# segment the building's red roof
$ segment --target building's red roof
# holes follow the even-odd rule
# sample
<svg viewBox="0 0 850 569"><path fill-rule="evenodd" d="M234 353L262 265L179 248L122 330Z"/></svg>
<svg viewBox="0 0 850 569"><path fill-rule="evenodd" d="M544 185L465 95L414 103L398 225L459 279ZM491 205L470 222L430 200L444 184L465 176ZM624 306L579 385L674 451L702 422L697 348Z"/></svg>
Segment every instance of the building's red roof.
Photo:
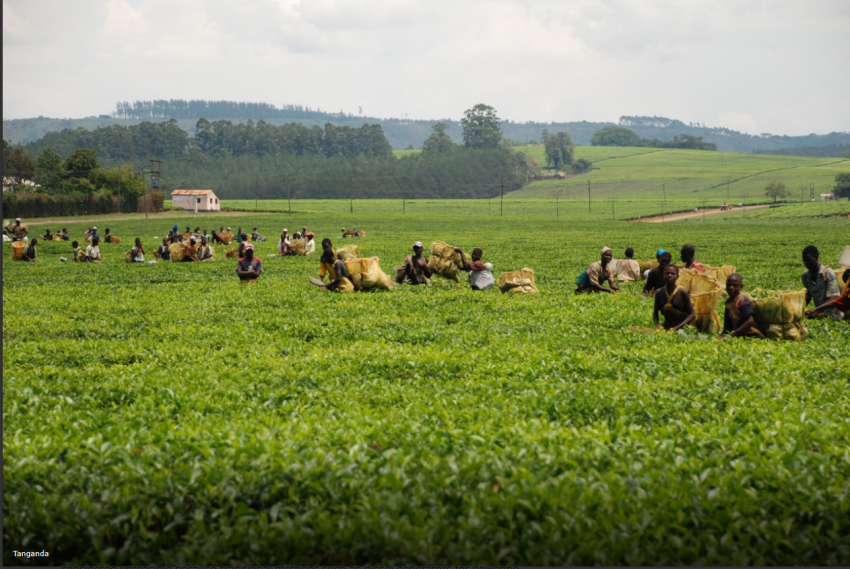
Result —
<svg viewBox="0 0 850 569"><path fill-rule="evenodd" d="M212 189L177 189L172 192L171 196L178 195L204 195L214 193Z"/></svg>

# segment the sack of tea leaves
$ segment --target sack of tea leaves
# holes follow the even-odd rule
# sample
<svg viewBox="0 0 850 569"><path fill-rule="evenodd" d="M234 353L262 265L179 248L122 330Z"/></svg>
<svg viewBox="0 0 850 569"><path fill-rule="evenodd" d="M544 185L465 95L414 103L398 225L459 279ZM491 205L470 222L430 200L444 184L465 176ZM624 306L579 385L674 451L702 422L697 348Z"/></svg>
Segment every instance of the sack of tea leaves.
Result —
<svg viewBox="0 0 850 569"><path fill-rule="evenodd" d="M360 254L359 249L357 245L345 245L347 246L340 247L336 249L337 255L342 255L344 261L351 259L355 259L360 258Z"/></svg>
<svg viewBox="0 0 850 569"><path fill-rule="evenodd" d="M725 287L727 277L736 272L736 267L734 266L724 265L720 267L712 267L705 264L703 267L705 274L717 280L721 287Z"/></svg>
<svg viewBox="0 0 850 569"><path fill-rule="evenodd" d="M765 337L773 339L785 339L797 341L804 341L808 336L808 331L804 322L806 302L806 288L798 291L770 291L771 297L752 299L753 306L756 318L762 326Z"/></svg>
<svg viewBox="0 0 850 569"><path fill-rule="evenodd" d="M643 274L645 271L654 269L659 266L659 261L652 259L654 260L637 260L639 266L639 270L641 275L641 279L643 279Z"/></svg>
<svg viewBox="0 0 850 569"><path fill-rule="evenodd" d="M345 261L346 270L350 273L352 283L356 290L368 290L372 288L380 288L388 291L391 287L389 276L384 273L380 267L378 257L364 258L352 259Z"/></svg>
<svg viewBox="0 0 850 569"><path fill-rule="evenodd" d="M219 236L222 240L224 244L229 244L233 242L234 237L233 233L229 231L225 231L218 234Z"/></svg>
<svg viewBox="0 0 850 569"><path fill-rule="evenodd" d="M23 259L23 254L28 242L22 241L12 241L12 260L19 261Z"/></svg>
<svg viewBox="0 0 850 569"><path fill-rule="evenodd" d="M237 248L231 248L233 249L226 250L224 251L226 259L227 258L238 258L239 254L239 252Z"/></svg>
<svg viewBox="0 0 850 569"><path fill-rule="evenodd" d="M128 263L132 263L134 259L132 249L128 250L124 253L125 262Z"/></svg>
<svg viewBox="0 0 850 569"><path fill-rule="evenodd" d="M306 250L304 244L304 239L292 239L290 242L290 247L293 254L298 256L302 256L306 255Z"/></svg>
<svg viewBox="0 0 850 569"><path fill-rule="evenodd" d="M680 269L677 284L689 291L691 300L696 316L692 325L701 332L709 334L717 334L723 329L717 312L717 308L724 291L717 280L693 269Z"/></svg>
<svg viewBox="0 0 850 569"><path fill-rule="evenodd" d="M460 254L454 251L455 247L441 241L434 241L431 247L431 255L428 261L428 268L434 274L453 281L457 284L459 284L458 268L462 263Z"/></svg>
<svg viewBox="0 0 850 569"><path fill-rule="evenodd" d="M497 281L497 285L502 293L508 292L520 294L529 293L540 293L534 281L534 271L528 267L514 271L501 274Z"/></svg>
<svg viewBox="0 0 850 569"><path fill-rule="evenodd" d="M186 245L183 243L176 242L169 245L170 259L174 262L182 262L185 256Z"/></svg>
<svg viewBox="0 0 850 569"><path fill-rule="evenodd" d="M53 241L63 241L63 239L61 235L53 235L52 240Z"/></svg>

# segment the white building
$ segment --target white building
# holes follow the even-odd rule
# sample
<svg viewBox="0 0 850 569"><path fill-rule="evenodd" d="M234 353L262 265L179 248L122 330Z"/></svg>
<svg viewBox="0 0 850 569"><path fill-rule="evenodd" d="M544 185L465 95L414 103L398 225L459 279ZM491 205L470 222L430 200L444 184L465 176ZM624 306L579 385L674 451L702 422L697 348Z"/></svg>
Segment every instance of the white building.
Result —
<svg viewBox="0 0 850 569"><path fill-rule="evenodd" d="M829 201L836 200L836 196L834 194L830 193L823 193L825 194L820 194L820 199L823 201Z"/></svg>
<svg viewBox="0 0 850 569"><path fill-rule="evenodd" d="M173 191L171 195L173 207L181 207L188 210L195 211L196 206L198 211L220 211L220 204L218 196L210 189L178 189Z"/></svg>

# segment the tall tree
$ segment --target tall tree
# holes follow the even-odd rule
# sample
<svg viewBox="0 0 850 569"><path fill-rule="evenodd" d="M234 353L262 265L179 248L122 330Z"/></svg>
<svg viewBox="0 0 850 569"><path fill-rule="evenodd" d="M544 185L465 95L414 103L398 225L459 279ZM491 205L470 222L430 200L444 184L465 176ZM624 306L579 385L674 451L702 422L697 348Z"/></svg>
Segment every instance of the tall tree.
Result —
<svg viewBox="0 0 850 569"><path fill-rule="evenodd" d="M14 147L5 140L3 142L3 174L4 178L10 178L14 186L18 185L24 180L34 180L36 172L36 163L32 156L19 145ZM4 179L4 186L6 185Z"/></svg>
<svg viewBox="0 0 850 569"><path fill-rule="evenodd" d="M431 126L433 133L423 142L423 152L442 152L454 149L457 145L453 141L450 136L445 133L448 126L446 123L438 122Z"/></svg>
<svg viewBox="0 0 850 569"><path fill-rule="evenodd" d="M782 198L787 197L790 193L786 186L783 182L777 180L773 180L765 186L765 195L774 199L775 204L778 198Z"/></svg>
<svg viewBox="0 0 850 569"><path fill-rule="evenodd" d="M463 130L464 147L475 149L494 149L499 147L502 137L500 127L501 121L496 114L496 110L490 106L482 104L476 104L473 108L465 111L464 118L460 120Z"/></svg>

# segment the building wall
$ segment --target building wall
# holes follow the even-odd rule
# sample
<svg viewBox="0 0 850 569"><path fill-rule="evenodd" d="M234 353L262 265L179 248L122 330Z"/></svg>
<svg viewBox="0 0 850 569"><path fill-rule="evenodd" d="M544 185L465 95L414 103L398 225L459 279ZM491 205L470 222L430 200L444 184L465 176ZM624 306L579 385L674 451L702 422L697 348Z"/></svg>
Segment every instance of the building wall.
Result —
<svg viewBox="0 0 850 569"><path fill-rule="evenodd" d="M180 207L194 212L194 203L199 199L201 200L197 204L197 211L220 211L220 205L219 198L213 194L207 194L203 195L186 195L172 196L173 204L174 207Z"/></svg>

